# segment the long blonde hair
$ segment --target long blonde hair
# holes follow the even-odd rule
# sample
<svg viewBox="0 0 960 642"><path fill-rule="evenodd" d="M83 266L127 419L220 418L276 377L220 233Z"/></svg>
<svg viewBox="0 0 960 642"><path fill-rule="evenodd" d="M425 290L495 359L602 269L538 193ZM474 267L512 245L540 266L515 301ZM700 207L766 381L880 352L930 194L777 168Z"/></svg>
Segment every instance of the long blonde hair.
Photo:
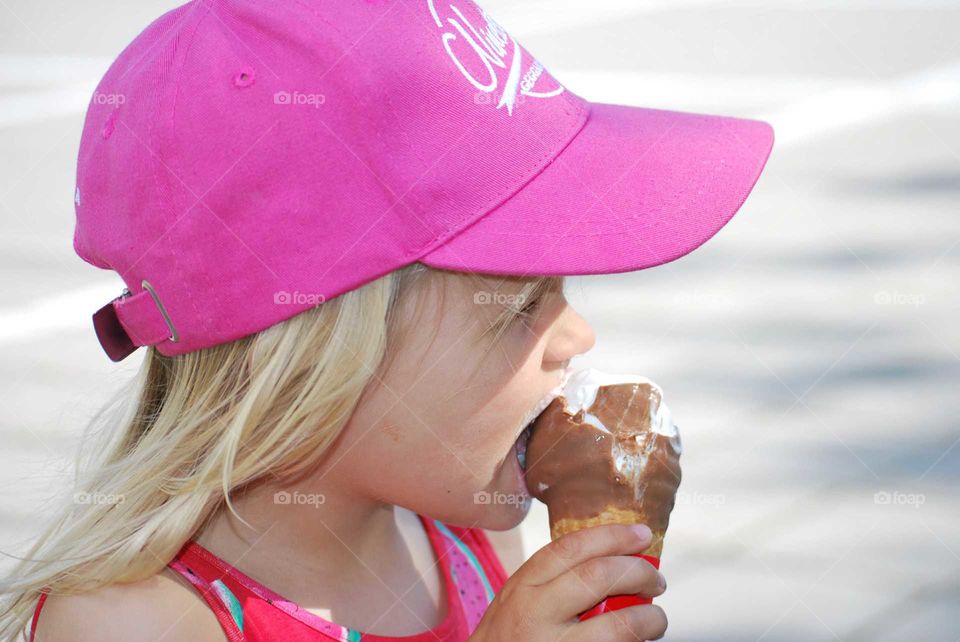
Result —
<svg viewBox="0 0 960 642"><path fill-rule="evenodd" d="M113 583L138 581L156 575L224 504L237 517L229 496L258 481L292 479L313 469L338 435L387 354L400 302L415 291L414 284L430 273L448 272L413 263L246 338L170 358L149 347L137 375L89 423L78 455L74 496L67 497L39 538L19 560L9 578L0 580L0 640L25 635L39 594L77 594ZM523 282L516 301L530 300L562 285L561 277L491 277ZM509 305L491 326L494 341L521 310Z"/></svg>

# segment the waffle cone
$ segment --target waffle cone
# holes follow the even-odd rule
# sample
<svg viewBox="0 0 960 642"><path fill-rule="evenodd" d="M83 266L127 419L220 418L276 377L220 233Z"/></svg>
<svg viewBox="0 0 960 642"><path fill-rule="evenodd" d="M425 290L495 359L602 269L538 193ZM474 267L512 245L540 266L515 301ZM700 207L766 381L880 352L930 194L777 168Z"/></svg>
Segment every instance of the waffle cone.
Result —
<svg viewBox="0 0 960 642"><path fill-rule="evenodd" d="M643 515L639 513L614 507L606 507L598 516L584 519L563 518L550 522L551 540L555 540L565 534L594 526L609 524L642 524L647 521ZM641 553L654 557L661 557L665 531L652 530L653 535L651 545Z"/></svg>

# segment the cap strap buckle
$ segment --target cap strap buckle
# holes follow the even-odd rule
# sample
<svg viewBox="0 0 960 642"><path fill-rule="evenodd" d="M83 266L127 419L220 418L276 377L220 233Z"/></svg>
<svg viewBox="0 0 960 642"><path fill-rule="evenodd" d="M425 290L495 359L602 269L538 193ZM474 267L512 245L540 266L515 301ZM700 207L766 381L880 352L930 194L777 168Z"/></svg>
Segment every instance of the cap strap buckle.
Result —
<svg viewBox="0 0 960 642"><path fill-rule="evenodd" d="M179 339L179 335L165 307L160 300L153 286L144 279L141 284L144 290L134 295L125 287L122 294L105 305L93 315L93 321L98 340L109 358L114 361L120 361L133 352L140 346L153 345L168 340L176 343Z"/></svg>
<svg viewBox="0 0 960 642"><path fill-rule="evenodd" d="M170 331L169 341L177 343L179 336L168 313L160 300L151 284L147 280L143 280L141 286L149 292L166 323Z"/></svg>

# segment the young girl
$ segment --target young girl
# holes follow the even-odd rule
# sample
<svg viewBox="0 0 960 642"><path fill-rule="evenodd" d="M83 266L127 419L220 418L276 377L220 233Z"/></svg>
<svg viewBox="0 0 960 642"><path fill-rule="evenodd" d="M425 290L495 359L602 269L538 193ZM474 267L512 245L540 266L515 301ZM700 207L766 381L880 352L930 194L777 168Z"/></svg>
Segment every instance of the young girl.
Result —
<svg viewBox="0 0 960 642"><path fill-rule="evenodd" d="M613 524L569 534L543 547L509 577L483 530L506 531L521 523L530 505L516 443L522 430L552 397L571 360L593 346L594 332L563 298L563 274L624 273L682 257L712 237L739 208L760 174L772 146L772 129L761 121L589 103L567 90L481 9L469 1L389 0L265 3L252 0L195 0L160 17L124 50L101 81L87 112L77 171L75 251L88 263L118 272L129 288L93 316L97 338L114 361L146 346L141 372L113 414L103 413L74 495L3 585L0 638L28 633L36 642L172 640L649 640L663 636L667 619L658 605L635 606L580 622L576 615L611 593L663 594L664 576L633 554L647 547L650 529Z"/></svg>

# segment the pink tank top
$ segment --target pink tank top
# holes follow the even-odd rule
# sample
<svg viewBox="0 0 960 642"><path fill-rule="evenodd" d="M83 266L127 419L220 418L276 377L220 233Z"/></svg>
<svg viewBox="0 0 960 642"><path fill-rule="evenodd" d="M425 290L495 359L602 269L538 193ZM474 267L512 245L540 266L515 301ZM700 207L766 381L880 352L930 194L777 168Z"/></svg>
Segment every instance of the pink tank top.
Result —
<svg viewBox="0 0 960 642"><path fill-rule="evenodd" d="M474 630L490 602L507 579L505 571L483 531L446 525L419 515L441 567L447 607L445 619L435 628L412 636L390 637L369 634L342 626L313 614L265 587L193 541L188 541L168 566L180 573L195 586L216 616L229 641L262 642L306 642L353 641L376 642L465 641ZM42 593L34 614L31 641L46 594Z"/></svg>

